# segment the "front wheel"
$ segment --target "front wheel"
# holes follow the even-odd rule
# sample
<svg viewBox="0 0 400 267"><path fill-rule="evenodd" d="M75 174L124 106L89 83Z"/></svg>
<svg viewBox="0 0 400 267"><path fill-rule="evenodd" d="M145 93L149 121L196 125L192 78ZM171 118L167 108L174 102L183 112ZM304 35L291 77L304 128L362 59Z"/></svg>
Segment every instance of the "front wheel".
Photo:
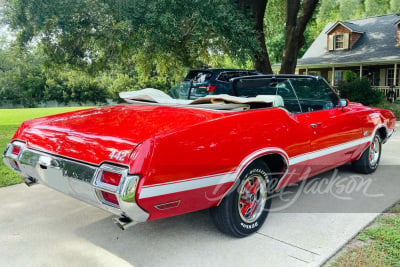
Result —
<svg viewBox="0 0 400 267"><path fill-rule="evenodd" d="M368 174L374 172L377 168L378 167L381 155L382 142L380 136L376 134L368 148L364 151L360 158L352 163L354 171L361 172L361 173Z"/></svg>
<svg viewBox="0 0 400 267"><path fill-rule="evenodd" d="M210 210L213 220L218 229L226 234L238 237L245 237L257 231L263 224L268 214L271 203L269 184L270 176L270 172L268 166L262 161L255 161L247 167L241 175L238 185L233 191L223 199L219 206L215 207Z"/></svg>

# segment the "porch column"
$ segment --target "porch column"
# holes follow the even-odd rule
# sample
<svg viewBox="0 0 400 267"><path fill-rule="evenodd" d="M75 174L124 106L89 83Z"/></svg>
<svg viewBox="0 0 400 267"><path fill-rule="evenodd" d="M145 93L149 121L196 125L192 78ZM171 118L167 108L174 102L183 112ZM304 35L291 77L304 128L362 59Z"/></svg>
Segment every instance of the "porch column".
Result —
<svg viewBox="0 0 400 267"><path fill-rule="evenodd" d="M397 63L395 63L394 66L394 73L393 86L397 86L398 85L397 82L397 78L396 80L397 76Z"/></svg>
<svg viewBox="0 0 400 267"><path fill-rule="evenodd" d="M308 75L308 67L306 67L306 73L304 74Z"/></svg>
<svg viewBox="0 0 400 267"><path fill-rule="evenodd" d="M335 68L336 67L332 66L332 73L331 86L334 86L335 72Z"/></svg>
<svg viewBox="0 0 400 267"><path fill-rule="evenodd" d="M360 64L360 79L362 79L362 76L363 68L362 64Z"/></svg>

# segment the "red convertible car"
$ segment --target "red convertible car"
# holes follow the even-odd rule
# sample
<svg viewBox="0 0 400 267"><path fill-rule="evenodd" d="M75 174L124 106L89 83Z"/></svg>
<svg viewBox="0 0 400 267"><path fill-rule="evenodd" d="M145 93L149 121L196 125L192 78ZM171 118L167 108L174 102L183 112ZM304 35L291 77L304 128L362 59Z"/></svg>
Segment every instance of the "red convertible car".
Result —
<svg viewBox="0 0 400 267"><path fill-rule="evenodd" d="M122 229L135 223L158 219L209 208L215 224L222 232L239 237L246 236L258 230L266 219L271 203L270 194L275 190L344 164L351 163L356 171L366 173L374 172L379 164L382 146L394 133L395 117L391 111L368 107L342 99L331 89L324 79L315 76L293 75L262 75L234 78L231 82L231 94L207 96L196 100L173 100L158 94L160 101L142 92L123 95L132 103L96 108L35 119L22 123L4 152L4 163L22 175L27 184L39 182L49 187L118 215L115 221Z"/></svg>

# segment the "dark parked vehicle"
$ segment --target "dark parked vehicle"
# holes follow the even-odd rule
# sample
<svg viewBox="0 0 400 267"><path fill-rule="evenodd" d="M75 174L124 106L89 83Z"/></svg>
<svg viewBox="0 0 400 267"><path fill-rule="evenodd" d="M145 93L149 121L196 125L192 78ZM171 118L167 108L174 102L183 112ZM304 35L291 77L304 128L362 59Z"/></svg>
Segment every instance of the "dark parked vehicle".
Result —
<svg viewBox="0 0 400 267"><path fill-rule="evenodd" d="M190 70L185 79L181 82L179 87L172 88L169 93L173 98L182 99L196 99L208 95L228 94L231 95L231 86L229 82L230 79L233 78L244 76L260 75L262 74L254 70L234 69L199 69L195 70Z"/></svg>

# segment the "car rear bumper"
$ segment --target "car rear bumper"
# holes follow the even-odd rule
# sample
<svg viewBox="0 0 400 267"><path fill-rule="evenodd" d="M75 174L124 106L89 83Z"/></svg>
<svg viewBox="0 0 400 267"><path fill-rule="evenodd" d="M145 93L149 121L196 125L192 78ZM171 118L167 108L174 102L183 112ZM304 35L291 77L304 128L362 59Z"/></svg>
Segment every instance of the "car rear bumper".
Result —
<svg viewBox="0 0 400 267"><path fill-rule="evenodd" d="M389 139L390 141L390 139L393 135L395 133L395 129L393 129L389 131L387 135L387 137L384 141L383 143L386 143Z"/></svg>
<svg viewBox="0 0 400 267"><path fill-rule="evenodd" d="M142 222L148 220L149 214L140 208L136 203L135 199L139 176L133 175L128 175L127 169L121 167L105 164L100 166L96 166L70 159L64 158L29 148L23 142L15 141L7 146L4 152L3 162L10 168L23 176L26 181L34 182L38 182L49 187L92 205L106 210L114 214L127 217L136 222ZM126 172L122 172L121 180L118 186L109 186L98 181L99 173L105 169L110 167L116 169L126 170ZM101 191L115 194L118 200L118 205L107 201L102 196ZM20 150L17 156L13 151L13 146L19 146Z"/></svg>

